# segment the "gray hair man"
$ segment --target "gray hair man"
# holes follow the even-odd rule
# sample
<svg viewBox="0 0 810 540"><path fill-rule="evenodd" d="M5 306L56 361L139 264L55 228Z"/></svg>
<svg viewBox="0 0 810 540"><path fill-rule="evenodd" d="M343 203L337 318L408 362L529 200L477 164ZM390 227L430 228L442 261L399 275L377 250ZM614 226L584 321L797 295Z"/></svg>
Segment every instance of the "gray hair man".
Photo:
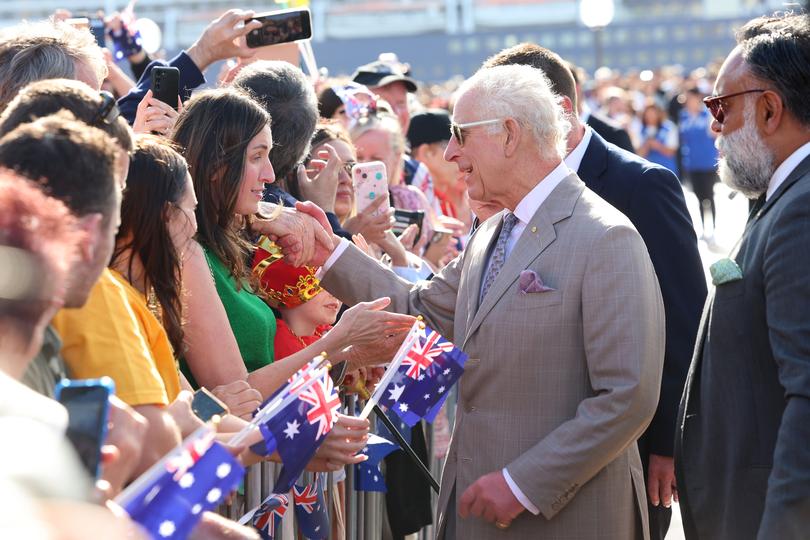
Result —
<svg viewBox="0 0 810 540"><path fill-rule="evenodd" d="M544 74L532 67L511 65L481 70L462 85L452 119L453 136L444 155L462 172L472 198L501 205L505 210L479 226L465 251L428 281L408 285L353 246L334 237L331 246L323 246L313 263L324 265L322 285L349 305L380 295L390 296L394 311L422 314L430 325L470 355L460 382L457 418L438 503L440 538L631 538L646 533L647 511L639 456L635 441L653 417L658 397L664 349L664 314L656 277L644 243L627 218L587 188L563 161L568 124Z"/></svg>

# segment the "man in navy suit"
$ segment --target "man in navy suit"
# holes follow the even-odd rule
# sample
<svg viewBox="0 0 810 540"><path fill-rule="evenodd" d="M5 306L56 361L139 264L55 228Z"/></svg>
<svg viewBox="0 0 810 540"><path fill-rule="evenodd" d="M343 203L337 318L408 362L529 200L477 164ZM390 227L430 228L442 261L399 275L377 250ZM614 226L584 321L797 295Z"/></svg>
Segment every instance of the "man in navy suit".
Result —
<svg viewBox="0 0 810 540"><path fill-rule="evenodd" d="M664 539L671 517L671 499L677 495L673 458L673 449L678 406L689 366L707 288L694 230L679 181L672 172L608 143L588 126L582 124L577 115L577 99L575 82L565 61L553 52L533 44L521 44L500 52L485 62L484 67L511 64L529 65L542 71L549 79L556 94L560 96L572 126L567 142L568 154L565 161L592 190L627 216L642 236L658 277L666 314L666 348L663 377L658 409L649 427L638 441L640 454L646 470L647 492L649 501L651 538Z"/></svg>

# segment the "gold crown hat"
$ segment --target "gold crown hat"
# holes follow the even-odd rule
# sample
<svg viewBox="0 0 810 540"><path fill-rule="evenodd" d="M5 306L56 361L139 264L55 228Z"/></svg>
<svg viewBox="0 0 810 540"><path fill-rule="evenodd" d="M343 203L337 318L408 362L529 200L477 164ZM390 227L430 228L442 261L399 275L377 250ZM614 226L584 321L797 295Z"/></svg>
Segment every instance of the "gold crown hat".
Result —
<svg viewBox="0 0 810 540"><path fill-rule="evenodd" d="M252 265L252 272L258 278L260 290L274 307L285 307L290 308L298 306L308 301L321 292L322 288L316 275L317 268L306 266L296 267L286 263L280 247L266 236L260 236Z"/></svg>

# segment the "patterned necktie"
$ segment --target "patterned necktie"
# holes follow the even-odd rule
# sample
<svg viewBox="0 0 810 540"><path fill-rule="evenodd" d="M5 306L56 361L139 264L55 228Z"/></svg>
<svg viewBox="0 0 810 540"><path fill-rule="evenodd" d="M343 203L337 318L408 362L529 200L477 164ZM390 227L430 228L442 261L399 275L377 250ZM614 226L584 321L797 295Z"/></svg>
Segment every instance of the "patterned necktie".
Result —
<svg viewBox="0 0 810 540"><path fill-rule="evenodd" d="M512 230L518 221L518 218L512 213L505 213L503 220L503 224L496 244L490 258L490 262L483 284L479 301L479 306L482 302L503 266L506 258L506 246Z"/></svg>

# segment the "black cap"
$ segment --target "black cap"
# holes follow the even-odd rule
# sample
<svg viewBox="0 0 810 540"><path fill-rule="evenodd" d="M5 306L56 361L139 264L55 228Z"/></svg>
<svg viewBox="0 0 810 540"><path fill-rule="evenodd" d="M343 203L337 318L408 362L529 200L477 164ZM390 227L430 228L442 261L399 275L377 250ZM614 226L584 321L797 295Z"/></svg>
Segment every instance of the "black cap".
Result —
<svg viewBox="0 0 810 540"><path fill-rule="evenodd" d="M429 109L429 110L416 114L411 117L407 134L407 138L410 144L411 148L416 148L420 145L443 141L449 141L451 137L450 127L451 123L450 116L446 110L440 109Z"/></svg>
<svg viewBox="0 0 810 540"><path fill-rule="evenodd" d="M378 87L387 85L396 82L403 82L409 92L417 92L417 87L416 82L411 78L406 75L396 67L388 63L377 61L358 67L352 76L352 80L357 83L362 84L368 87Z"/></svg>

